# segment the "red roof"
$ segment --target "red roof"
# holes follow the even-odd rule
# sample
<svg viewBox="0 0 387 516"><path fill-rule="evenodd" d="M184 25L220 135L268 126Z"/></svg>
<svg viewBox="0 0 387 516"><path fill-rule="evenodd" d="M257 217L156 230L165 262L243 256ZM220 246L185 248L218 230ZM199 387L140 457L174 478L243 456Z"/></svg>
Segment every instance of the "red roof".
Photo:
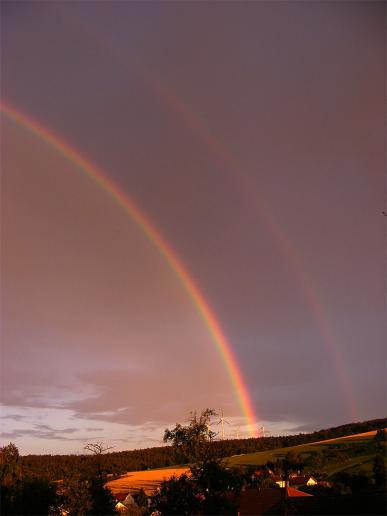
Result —
<svg viewBox="0 0 387 516"><path fill-rule="evenodd" d="M280 503L284 500L285 489L277 488L261 488L257 489L247 489L241 492L238 501L238 513L242 516L260 516L265 514L269 511L274 509ZM289 498L304 497L310 497L311 495L295 489L293 488L288 488L287 491Z"/></svg>
<svg viewBox="0 0 387 516"><path fill-rule="evenodd" d="M287 493L289 498L298 497L309 497L314 495L309 494L291 487L288 487L287 489Z"/></svg>

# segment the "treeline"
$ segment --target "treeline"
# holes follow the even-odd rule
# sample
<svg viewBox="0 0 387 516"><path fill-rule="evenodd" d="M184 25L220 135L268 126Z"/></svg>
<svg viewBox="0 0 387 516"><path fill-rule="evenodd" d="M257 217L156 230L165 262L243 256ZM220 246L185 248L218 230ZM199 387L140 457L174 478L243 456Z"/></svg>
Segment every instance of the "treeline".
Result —
<svg viewBox="0 0 387 516"><path fill-rule="evenodd" d="M137 450L114 452L98 456L82 455L28 455L22 457L23 475L30 477L43 477L59 480L67 476L70 472L75 470L87 476L89 471L94 471L98 460L98 468L102 469L106 474L120 475L128 471L150 469L175 465L180 462L171 446L162 446ZM212 441L211 446L215 456L219 458L245 453L250 453L298 445L321 440L330 439L387 427L387 418L383 418L364 422L347 424L306 434L301 434L286 436Z"/></svg>

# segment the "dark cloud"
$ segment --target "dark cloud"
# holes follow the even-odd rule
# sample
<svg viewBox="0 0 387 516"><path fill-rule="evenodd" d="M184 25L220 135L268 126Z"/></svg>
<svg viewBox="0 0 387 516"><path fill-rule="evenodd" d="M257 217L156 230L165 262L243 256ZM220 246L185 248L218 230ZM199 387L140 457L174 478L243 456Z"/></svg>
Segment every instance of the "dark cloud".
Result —
<svg viewBox="0 0 387 516"><path fill-rule="evenodd" d="M79 440L79 438L69 438L65 436L59 435L63 432L60 431L52 430L43 431L45 430L23 429L15 429L9 432L1 432L0 434L2 438L11 439L17 439L25 437L32 437L40 439L57 440L61 440L65 441L70 440ZM66 432L69 433L74 433L72 432Z"/></svg>
<svg viewBox="0 0 387 516"><path fill-rule="evenodd" d="M22 421L30 418L31 416L16 414L7 414L5 415L0 415L0 419L8 419L16 421Z"/></svg>
<svg viewBox="0 0 387 516"><path fill-rule="evenodd" d="M73 439L65 436L68 434L73 434L80 430L79 428L73 427L71 428L69 427L58 429L46 424L33 423L33 428L21 429L14 429L11 431L1 432L1 437L6 438L15 439L23 437L30 437L32 436L41 439L71 440ZM78 441L78 438L74 439Z"/></svg>

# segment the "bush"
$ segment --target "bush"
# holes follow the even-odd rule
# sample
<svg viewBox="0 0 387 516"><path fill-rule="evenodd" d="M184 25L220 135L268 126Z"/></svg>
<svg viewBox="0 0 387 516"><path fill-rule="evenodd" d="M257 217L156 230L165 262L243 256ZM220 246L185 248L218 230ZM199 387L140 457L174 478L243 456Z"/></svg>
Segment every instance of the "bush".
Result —
<svg viewBox="0 0 387 516"><path fill-rule="evenodd" d="M57 505L58 499L55 486L46 479L42 478L34 478L32 479L26 479L15 485L11 486L2 486L1 491L1 510L3 514L16 515L36 515L49 514L52 508Z"/></svg>

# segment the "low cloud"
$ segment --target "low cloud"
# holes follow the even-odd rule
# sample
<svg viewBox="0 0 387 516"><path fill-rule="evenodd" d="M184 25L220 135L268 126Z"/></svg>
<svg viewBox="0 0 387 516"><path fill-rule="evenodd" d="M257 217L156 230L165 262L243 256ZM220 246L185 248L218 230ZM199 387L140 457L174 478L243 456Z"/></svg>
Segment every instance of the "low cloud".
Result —
<svg viewBox="0 0 387 516"><path fill-rule="evenodd" d="M31 416L16 414L6 414L0 416L0 419L18 421L24 421L29 418L31 417Z"/></svg>
<svg viewBox="0 0 387 516"><path fill-rule="evenodd" d="M35 424L33 428L19 428L4 432L0 432L0 436L5 439L16 439L28 436L28 437L33 436L40 439L46 439L67 440L71 439L65 435L76 433L79 429L74 427L70 427L59 429L57 429L45 424Z"/></svg>
<svg viewBox="0 0 387 516"><path fill-rule="evenodd" d="M174 420L179 421L190 415L187 409L187 400L193 400L191 409L200 411L208 407L223 407L228 406L229 394L224 392L216 383L216 379L207 378L206 383L211 385L205 389L199 388L203 380L199 377L196 382L187 378L186 382L182 384L178 377L168 374L156 379L152 371L129 374L122 370L92 371L79 376L78 381L84 385L88 391L98 393L91 397L64 403L63 407L74 411L77 418L119 423L132 426L141 425L151 425L155 428ZM240 414L238 409L234 403L228 412L231 417Z"/></svg>

